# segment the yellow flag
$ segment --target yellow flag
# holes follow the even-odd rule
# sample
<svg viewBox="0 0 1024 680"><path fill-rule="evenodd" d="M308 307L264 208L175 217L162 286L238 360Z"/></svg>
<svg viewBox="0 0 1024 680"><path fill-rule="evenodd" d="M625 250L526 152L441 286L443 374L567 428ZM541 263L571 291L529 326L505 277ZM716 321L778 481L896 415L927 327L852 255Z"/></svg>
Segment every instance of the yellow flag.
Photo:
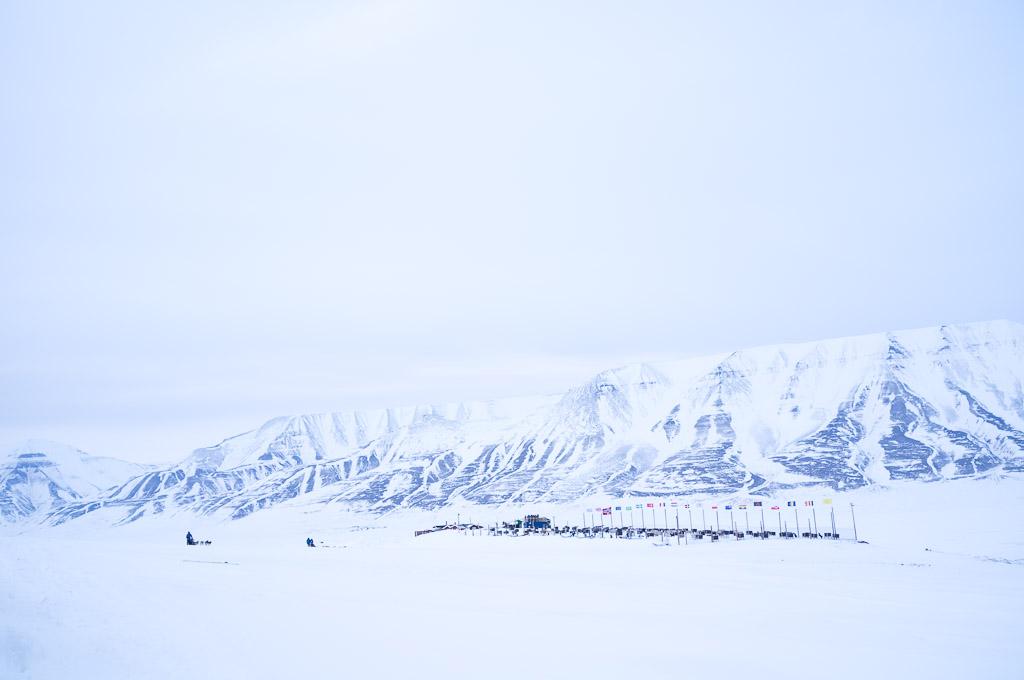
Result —
<svg viewBox="0 0 1024 680"><path fill-rule="evenodd" d="M823 500L823 504L826 505L830 505L832 504L832 500L831 498L827 498Z"/></svg>

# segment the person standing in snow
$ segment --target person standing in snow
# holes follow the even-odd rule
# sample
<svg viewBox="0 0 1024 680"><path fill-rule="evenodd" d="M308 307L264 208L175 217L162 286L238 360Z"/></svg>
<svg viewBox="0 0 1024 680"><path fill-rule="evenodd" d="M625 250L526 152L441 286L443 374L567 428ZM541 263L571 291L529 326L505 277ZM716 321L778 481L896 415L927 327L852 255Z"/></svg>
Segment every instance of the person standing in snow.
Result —
<svg viewBox="0 0 1024 680"><path fill-rule="evenodd" d="M312 538L310 537L311 538L307 538L306 543L308 547L315 547L315 544Z"/></svg>
<svg viewBox="0 0 1024 680"><path fill-rule="evenodd" d="M194 539L192 535L189 530L186 535L186 544L189 546L195 545L195 543Z"/></svg>

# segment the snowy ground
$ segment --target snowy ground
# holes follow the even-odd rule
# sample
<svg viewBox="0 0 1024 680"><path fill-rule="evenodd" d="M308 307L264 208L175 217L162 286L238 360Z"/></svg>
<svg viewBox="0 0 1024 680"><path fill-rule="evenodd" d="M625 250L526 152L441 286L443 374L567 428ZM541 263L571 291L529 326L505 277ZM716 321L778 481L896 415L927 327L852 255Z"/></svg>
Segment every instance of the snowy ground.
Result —
<svg viewBox="0 0 1024 680"><path fill-rule="evenodd" d="M428 526L452 514L389 516L377 520L295 508L233 523L186 526L181 518L108 530L75 525L0 536L0 678L360 677L371 673L385 677L672 678L749 673L761 678L1019 678L1024 677L1024 530L1021 526L1024 483L987 481L913 486L855 497L859 533L870 544L822 541L753 541L661 547L648 540L577 539L550 537L499 538L445 533L412 538L412 529ZM184 530L216 540L212 547L185 548ZM849 532L848 498L836 499L843 531ZM309 550L302 544L308 534L334 546ZM513 515L474 509L478 522Z"/></svg>

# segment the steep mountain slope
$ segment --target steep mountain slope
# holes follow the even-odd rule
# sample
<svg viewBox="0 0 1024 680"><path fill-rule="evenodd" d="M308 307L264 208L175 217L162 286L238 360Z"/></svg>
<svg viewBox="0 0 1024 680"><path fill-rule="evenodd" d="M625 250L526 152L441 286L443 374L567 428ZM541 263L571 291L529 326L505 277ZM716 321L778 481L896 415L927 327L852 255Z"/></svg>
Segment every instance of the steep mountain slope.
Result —
<svg viewBox="0 0 1024 680"><path fill-rule="evenodd" d="M278 418L253 431L197 451L180 465L136 477L92 502L64 504L50 518L60 523L102 507L126 521L172 508L237 517L293 499L376 510L405 506L431 508L454 502L491 503L570 500L597 493L617 496L757 493L818 484L840 489L905 480L924 481L1024 471L1024 326L1007 322L989 322L743 350L727 355L610 370L558 397Z"/></svg>
<svg viewBox="0 0 1024 680"><path fill-rule="evenodd" d="M145 471L147 467L111 458L97 457L59 443L40 440L29 440L9 451L0 461L0 520L18 521L40 513L49 513L87 498L98 496L130 477L136 476Z"/></svg>

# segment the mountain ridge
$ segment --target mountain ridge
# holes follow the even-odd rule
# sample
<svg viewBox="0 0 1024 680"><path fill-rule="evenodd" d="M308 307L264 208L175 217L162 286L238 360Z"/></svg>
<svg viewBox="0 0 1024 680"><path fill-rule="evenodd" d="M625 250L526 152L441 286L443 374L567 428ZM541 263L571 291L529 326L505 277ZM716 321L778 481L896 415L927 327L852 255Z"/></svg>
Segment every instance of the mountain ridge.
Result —
<svg viewBox="0 0 1024 680"><path fill-rule="evenodd" d="M171 509L239 518L280 503L300 501L379 512L397 507L436 508L450 503L567 502L589 495L684 495L757 494L804 486L826 486L839 490L903 480L925 481L1024 471L1024 325L1000 320L760 347L676 361L627 365L603 371L563 394L277 417L255 429L197 450L177 465L145 472L89 499L69 499L45 513L47 522L61 523L102 509L123 523Z"/></svg>

